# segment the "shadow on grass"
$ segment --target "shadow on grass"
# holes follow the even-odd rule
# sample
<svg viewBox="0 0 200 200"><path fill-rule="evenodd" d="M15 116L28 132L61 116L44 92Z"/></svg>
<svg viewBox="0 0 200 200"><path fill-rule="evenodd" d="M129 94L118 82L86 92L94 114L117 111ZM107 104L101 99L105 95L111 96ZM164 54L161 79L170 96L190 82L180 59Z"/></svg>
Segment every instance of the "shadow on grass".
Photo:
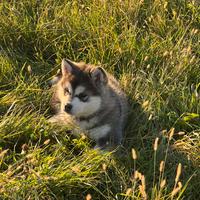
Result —
<svg viewBox="0 0 200 200"><path fill-rule="evenodd" d="M166 158L164 177L167 181L167 190L166 194L169 194L173 191L178 163L182 163L182 172L180 180L183 185L187 184L186 192L183 195L184 199L190 200L194 200L198 199L198 191L195 189L200 187L200 182L198 181L200 177L199 169L197 165L189 160L186 154L181 153L176 149L172 148L174 141L171 141L168 147L168 135L162 133L162 126L158 120L152 120L148 118L141 105L134 101L131 104L131 109L126 129L126 134L123 145L113 155L113 157L110 162L110 167L102 178L102 184L98 185L95 190L104 191L104 196L99 195L94 198L107 199L125 199L124 194L126 194L127 189L133 187L134 163L131 152L132 147L136 150L137 154L136 167L135 169L144 174L146 181L146 186L149 197L151 196L154 186L159 184L159 170L160 162ZM157 136L159 139L159 143L155 159L155 152L153 149L154 141ZM94 193L94 189L87 191L92 194ZM155 163L155 171L154 168L154 161ZM155 174L155 181L154 178L154 172ZM191 178L188 184L187 182Z"/></svg>

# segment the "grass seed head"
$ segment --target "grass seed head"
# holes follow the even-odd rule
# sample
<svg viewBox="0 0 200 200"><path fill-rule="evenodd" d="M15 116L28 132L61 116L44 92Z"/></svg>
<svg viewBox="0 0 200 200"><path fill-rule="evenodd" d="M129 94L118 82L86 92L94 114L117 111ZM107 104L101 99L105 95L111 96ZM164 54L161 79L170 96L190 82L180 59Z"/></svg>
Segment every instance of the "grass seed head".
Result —
<svg viewBox="0 0 200 200"><path fill-rule="evenodd" d="M194 34L197 34L198 33L198 29L195 29L194 32Z"/></svg>
<svg viewBox="0 0 200 200"><path fill-rule="evenodd" d="M137 155L135 150L136 149L132 148L132 157L135 161L137 159Z"/></svg>
<svg viewBox="0 0 200 200"><path fill-rule="evenodd" d="M142 175L139 171L138 173L138 176L139 180L142 180Z"/></svg>
<svg viewBox="0 0 200 200"><path fill-rule="evenodd" d="M50 139L46 139L48 140L45 140L43 144L46 145L48 145L50 143Z"/></svg>
<svg viewBox="0 0 200 200"><path fill-rule="evenodd" d="M138 173L137 169L134 173L134 178L135 180L140 177L138 177Z"/></svg>
<svg viewBox="0 0 200 200"><path fill-rule="evenodd" d="M176 188L172 191L171 195L172 199L179 191L179 188L178 187Z"/></svg>
<svg viewBox="0 0 200 200"><path fill-rule="evenodd" d="M148 107L149 103L149 101L147 100L142 103L142 108L146 109Z"/></svg>
<svg viewBox="0 0 200 200"><path fill-rule="evenodd" d="M154 151L157 151L159 138L158 137L155 139L154 146Z"/></svg>
<svg viewBox="0 0 200 200"><path fill-rule="evenodd" d="M147 56L145 56L144 61L147 61L149 57Z"/></svg>
<svg viewBox="0 0 200 200"><path fill-rule="evenodd" d="M178 186L181 190L182 187L182 184L179 180L178 185Z"/></svg>
<svg viewBox="0 0 200 200"><path fill-rule="evenodd" d="M32 74L32 69L30 65L28 65L27 70L29 74Z"/></svg>
<svg viewBox="0 0 200 200"><path fill-rule="evenodd" d="M180 135L185 135L185 132L183 131L181 131L176 134Z"/></svg>
<svg viewBox="0 0 200 200"><path fill-rule="evenodd" d="M161 190L166 184L166 179L165 179L161 181L160 186Z"/></svg>
<svg viewBox="0 0 200 200"><path fill-rule="evenodd" d="M129 187L126 191L126 196L130 196L132 192L132 189L130 188Z"/></svg>
<svg viewBox="0 0 200 200"><path fill-rule="evenodd" d="M145 67L148 69L152 66L149 64Z"/></svg>
<svg viewBox="0 0 200 200"><path fill-rule="evenodd" d="M139 185L139 189L142 196L144 200L147 200L147 195L142 185Z"/></svg>
<svg viewBox="0 0 200 200"><path fill-rule="evenodd" d="M148 118L149 122L153 117L153 115L151 113Z"/></svg>
<svg viewBox="0 0 200 200"><path fill-rule="evenodd" d="M107 170L107 166L104 162L102 165L103 172L104 171L105 172Z"/></svg>
<svg viewBox="0 0 200 200"><path fill-rule="evenodd" d="M177 183L179 179L181 173L181 169L182 167L181 163L179 163L177 169L176 178L175 179L175 183Z"/></svg>
<svg viewBox="0 0 200 200"><path fill-rule="evenodd" d="M182 183L180 182L178 182L178 187L174 188L171 194L172 199L179 191L180 191L182 187Z"/></svg>
<svg viewBox="0 0 200 200"><path fill-rule="evenodd" d="M160 173L163 172L164 168L165 161L164 163L163 159L160 163L160 165L159 169Z"/></svg>
<svg viewBox="0 0 200 200"><path fill-rule="evenodd" d="M142 186L144 190L146 189L145 178L144 174L143 176L142 174L141 180Z"/></svg>
<svg viewBox="0 0 200 200"><path fill-rule="evenodd" d="M171 140L174 134L174 130L176 129L172 128L171 128L169 132L169 140Z"/></svg>
<svg viewBox="0 0 200 200"><path fill-rule="evenodd" d="M92 198L91 194L87 194L86 196L86 200L92 200Z"/></svg>

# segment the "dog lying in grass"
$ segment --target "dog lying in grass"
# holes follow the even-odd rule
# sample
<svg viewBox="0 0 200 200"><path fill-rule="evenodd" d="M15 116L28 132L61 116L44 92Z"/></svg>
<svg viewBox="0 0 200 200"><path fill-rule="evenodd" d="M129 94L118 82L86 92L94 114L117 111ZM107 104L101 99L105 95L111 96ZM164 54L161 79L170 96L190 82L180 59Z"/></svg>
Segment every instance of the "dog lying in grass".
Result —
<svg viewBox="0 0 200 200"><path fill-rule="evenodd" d="M51 105L56 113L49 121L55 123L73 123L78 127L92 139L96 142L95 148L106 149L111 147L112 148L120 145L123 137L123 130L126 122L127 114L127 99L124 93L121 89L116 79L102 68L88 64L71 62L73 61L62 59L61 70L52 81L53 97L52 95Z"/></svg>

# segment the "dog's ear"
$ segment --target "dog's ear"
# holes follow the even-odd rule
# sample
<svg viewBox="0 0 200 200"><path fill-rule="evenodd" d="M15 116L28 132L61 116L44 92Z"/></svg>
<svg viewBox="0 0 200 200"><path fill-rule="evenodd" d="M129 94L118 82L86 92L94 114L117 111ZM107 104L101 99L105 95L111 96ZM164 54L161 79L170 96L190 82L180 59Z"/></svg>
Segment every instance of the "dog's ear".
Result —
<svg viewBox="0 0 200 200"><path fill-rule="evenodd" d="M63 76L69 73L72 73L76 71L77 69L77 68L74 62L71 61L67 59L63 59L61 65L61 71Z"/></svg>
<svg viewBox="0 0 200 200"><path fill-rule="evenodd" d="M58 83L62 76L61 71L60 69L59 69L54 77L52 77L52 78L48 83L49 86L52 86Z"/></svg>
<svg viewBox="0 0 200 200"><path fill-rule="evenodd" d="M108 78L106 73L104 69L100 67L99 67L92 69L90 72L91 77L95 85L98 86L106 85L108 81Z"/></svg>

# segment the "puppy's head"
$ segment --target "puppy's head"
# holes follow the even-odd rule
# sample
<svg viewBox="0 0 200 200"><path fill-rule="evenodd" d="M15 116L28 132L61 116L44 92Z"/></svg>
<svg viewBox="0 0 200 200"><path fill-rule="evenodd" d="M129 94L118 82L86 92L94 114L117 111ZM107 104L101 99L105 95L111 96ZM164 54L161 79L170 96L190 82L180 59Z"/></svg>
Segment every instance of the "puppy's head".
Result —
<svg viewBox="0 0 200 200"><path fill-rule="evenodd" d="M56 95L60 103L60 108L61 112L65 112L72 115L76 117L87 117L92 115L98 111L101 107L102 101L102 92L107 85L108 79L105 71L100 67L95 67L82 63L76 63L69 60L62 59L61 72L56 79Z"/></svg>

